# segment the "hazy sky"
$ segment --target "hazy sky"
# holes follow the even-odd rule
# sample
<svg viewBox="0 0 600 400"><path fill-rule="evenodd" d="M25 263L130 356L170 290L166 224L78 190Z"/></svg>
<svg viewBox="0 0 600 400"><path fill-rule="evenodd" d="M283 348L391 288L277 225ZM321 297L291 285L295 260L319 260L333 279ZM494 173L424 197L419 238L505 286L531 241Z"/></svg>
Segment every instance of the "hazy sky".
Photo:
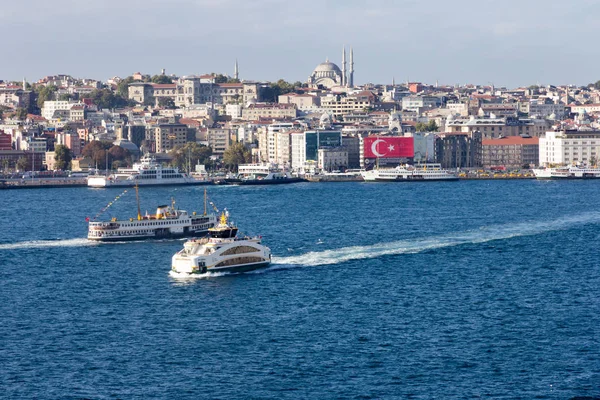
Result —
<svg viewBox="0 0 600 400"><path fill-rule="evenodd" d="M442 84L471 83L513 86L536 84L585 84L600 80L600 47L597 42L600 32L600 0L320 0L144 0L4 0L0 6L0 35L3 39L0 79L34 81L44 76L61 73L104 80L112 76L127 76L137 71L149 74L159 73L161 68L178 75L216 72L232 75L235 58L239 60L241 79L306 81L316 65L327 58L341 66L341 50L343 45L354 47L355 82L391 83L393 76L397 82L408 80Z"/></svg>

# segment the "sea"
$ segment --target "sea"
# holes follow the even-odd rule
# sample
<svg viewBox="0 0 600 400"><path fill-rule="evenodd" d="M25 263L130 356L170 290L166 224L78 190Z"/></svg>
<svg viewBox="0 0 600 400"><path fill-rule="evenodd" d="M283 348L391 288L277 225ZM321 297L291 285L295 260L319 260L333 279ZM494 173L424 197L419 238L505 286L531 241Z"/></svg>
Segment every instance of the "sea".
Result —
<svg viewBox="0 0 600 400"><path fill-rule="evenodd" d="M183 247L183 239L98 244L86 240L87 218L104 220L137 216L135 190L76 188L1 190L0 237L0 398L14 399L600 399L600 181L468 180L455 182L394 183L306 183L266 186L208 186L208 197L220 211L226 209L243 234L261 235L274 254L271 267L249 273L183 277L170 274L171 256ZM143 215L173 200L180 209L203 212L204 186L141 188L140 203Z"/></svg>

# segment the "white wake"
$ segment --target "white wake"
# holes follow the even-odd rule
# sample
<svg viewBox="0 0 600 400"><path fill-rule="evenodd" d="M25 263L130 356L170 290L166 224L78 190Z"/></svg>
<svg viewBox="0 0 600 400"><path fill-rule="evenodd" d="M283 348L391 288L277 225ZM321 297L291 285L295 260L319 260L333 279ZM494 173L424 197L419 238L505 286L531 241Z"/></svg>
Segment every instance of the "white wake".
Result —
<svg viewBox="0 0 600 400"><path fill-rule="evenodd" d="M547 221L526 222L514 224L495 225L474 230L439 236L418 238L396 241L365 246L354 246L315 252L311 252L295 256L273 258L274 265L269 269L284 268L291 265L312 266L343 263L350 260L369 259L389 255L416 253L434 249L474 243L480 243L517 237L535 235L553 231L568 229L574 226L600 222L600 213L594 212Z"/></svg>
<svg viewBox="0 0 600 400"><path fill-rule="evenodd" d="M19 242L11 243L6 243L0 244L0 250L26 249L39 248L69 247L78 247L98 245L98 243L89 240L84 238L76 238L72 239L44 240L36 240Z"/></svg>

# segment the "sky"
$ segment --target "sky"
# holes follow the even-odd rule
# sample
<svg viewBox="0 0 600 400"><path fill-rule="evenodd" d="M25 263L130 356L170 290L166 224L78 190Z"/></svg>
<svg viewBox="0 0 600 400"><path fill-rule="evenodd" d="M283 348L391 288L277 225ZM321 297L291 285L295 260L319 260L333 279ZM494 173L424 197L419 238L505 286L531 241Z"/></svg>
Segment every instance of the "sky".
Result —
<svg viewBox="0 0 600 400"><path fill-rule="evenodd" d="M305 81L316 66L327 58L341 66L342 46L354 48L355 84L415 81L433 84L477 84L513 87L536 84L583 85L600 80L600 46L596 43L600 33L600 0L300 0L94 0L5 0L0 6L0 31L2 54L0 65L0 79L36 81L46 75L67 74L77 77L105 80L114 76L126 77L137 71L153 75L165 68L167 74L186 75L216 72L233 76L234 62L238 59L241 79L265 81Z"/></svg>

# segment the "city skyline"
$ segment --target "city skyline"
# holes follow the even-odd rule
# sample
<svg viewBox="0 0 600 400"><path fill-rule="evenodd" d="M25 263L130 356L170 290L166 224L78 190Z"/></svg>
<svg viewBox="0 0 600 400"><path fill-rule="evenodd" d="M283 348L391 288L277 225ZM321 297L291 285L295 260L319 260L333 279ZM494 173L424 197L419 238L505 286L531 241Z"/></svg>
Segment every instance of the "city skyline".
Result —
<svg viewBox="0 0 600 400"><path fill-rule="evenodd" d="M246 2L235 0L182 0L168 5L155 0L143 2L133 0L80 3L64 0L45 2L34 0L25 4L14 2L0 9L0 34L13 38L18 31L20 40L6 41L3 51L14 56L2 66L0 79L36 81L44 76L62 73L84 78L108 79L113 76L125 77L137 71L148 74L157 74L165 67L167 74L184 75L216 72L233 76L235 60L239 63L240 79L267 81L285 80L305 82L313 69L327 58L341 67L341 46L353 47L355 54L355 80L357 84L415 81L453 85L466 83L514 87L535 84L584 85L600 79L594 67L600 56L591 43L595 28L593 18L600 9L600 1L580 0L576 6L552 0L548 2L507 0L500 9L490 1L459 0L451 4L440 2L422 4L414 0L396 1L304 1L300 7L291 10L288 2L269 0Z"/></svg>

